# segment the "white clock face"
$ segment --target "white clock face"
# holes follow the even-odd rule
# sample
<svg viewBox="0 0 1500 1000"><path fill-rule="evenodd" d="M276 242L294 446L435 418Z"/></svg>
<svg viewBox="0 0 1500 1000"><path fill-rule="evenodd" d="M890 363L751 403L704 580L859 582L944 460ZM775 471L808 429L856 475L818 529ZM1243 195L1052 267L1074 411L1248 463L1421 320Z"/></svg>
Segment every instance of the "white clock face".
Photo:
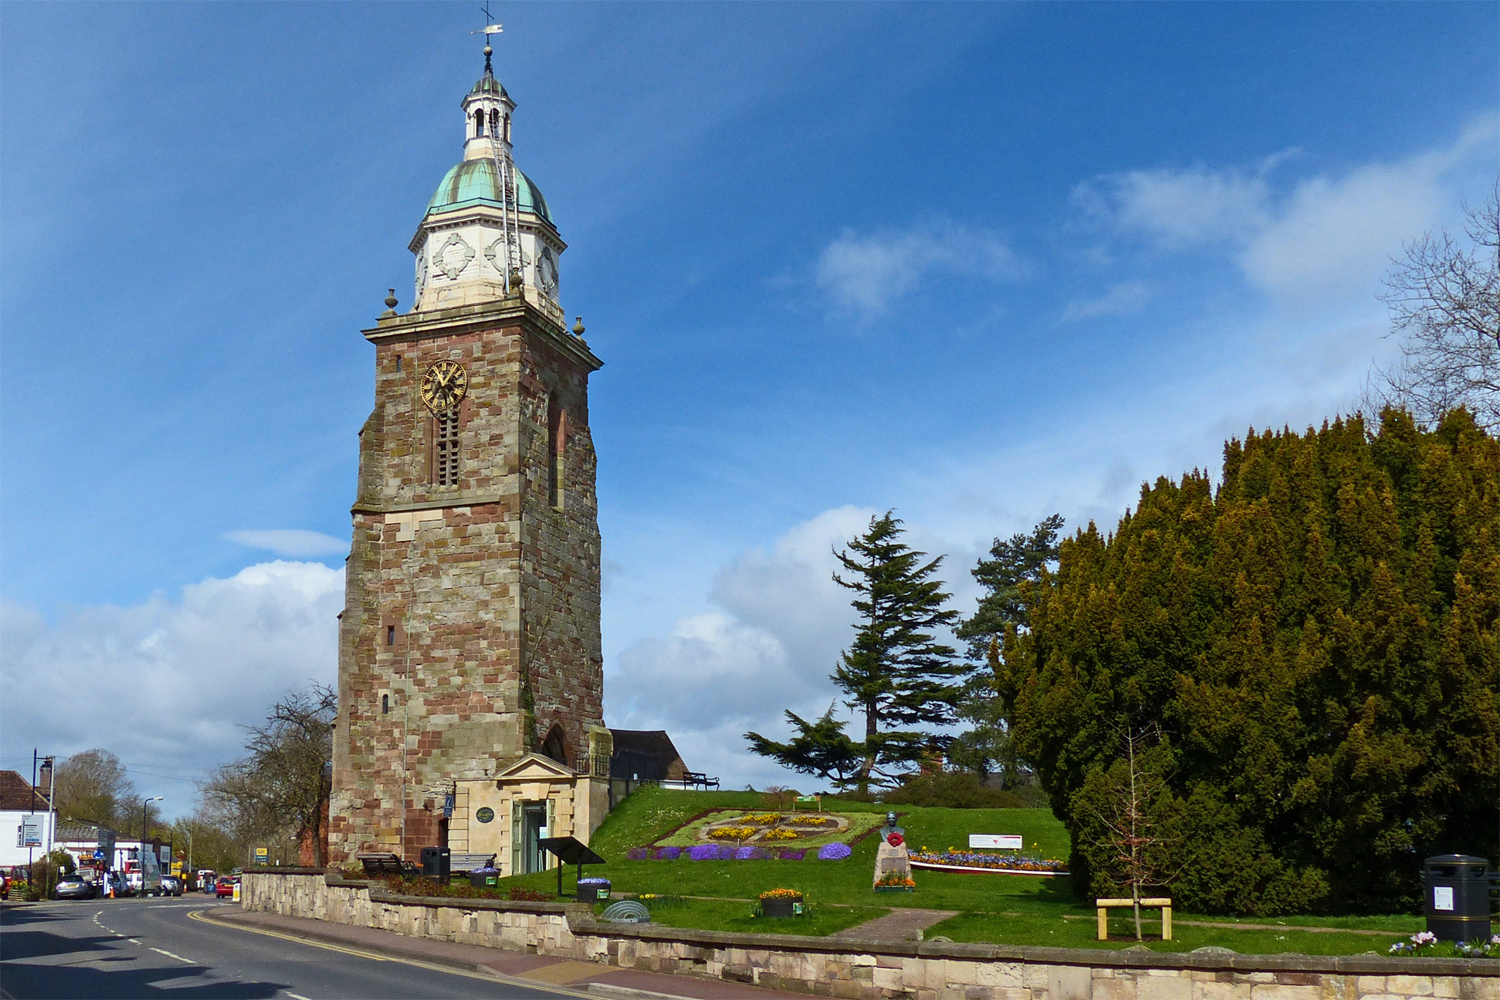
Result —
<svg viewBox="0 0 1500 1000"><path fill-rule="evenodd" d="M558 276L557 263L551 248L544 246L540 253L537 264L537 271L539 283L544 293L555 299L557 295L558 285Z"/></svg>

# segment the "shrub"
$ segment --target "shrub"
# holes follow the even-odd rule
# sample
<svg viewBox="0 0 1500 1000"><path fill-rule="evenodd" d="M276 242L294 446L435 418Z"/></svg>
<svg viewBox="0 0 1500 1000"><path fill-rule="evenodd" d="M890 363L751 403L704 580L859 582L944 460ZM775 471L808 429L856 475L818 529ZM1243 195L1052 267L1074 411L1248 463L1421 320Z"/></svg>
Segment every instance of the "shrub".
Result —
<svg viewBox="0 0 1500 1000"><path fill-rule="evenodd" d="M674 846L664 847L658 850L656 856L657 860L676 860L682 855L682 848Z"/></svg>
<svg viewBox="0 0 1500 1000"><path fill-rule="evenodd" d="M852 856L852 850L847 844L839 843L831 843L819 849L817 856L819 860L840 860Z"/></svg>
<svg viewBox="0 0 1500 1000"><path fill-rule="evenodd" d="M777 849L776 857L781 860L799 861L804 860L806 853L806 849L784 849Z"/></svg>

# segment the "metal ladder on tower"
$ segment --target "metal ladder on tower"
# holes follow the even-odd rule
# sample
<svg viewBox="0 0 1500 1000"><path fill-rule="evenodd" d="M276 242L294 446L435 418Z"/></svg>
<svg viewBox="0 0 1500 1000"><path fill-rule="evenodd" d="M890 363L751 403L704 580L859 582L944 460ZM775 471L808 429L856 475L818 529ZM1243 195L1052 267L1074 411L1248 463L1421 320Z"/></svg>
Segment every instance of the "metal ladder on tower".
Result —
<svg viewBox="0 0 1500 1000"><path fill-rule="evenodd" d="M497 116L492 116L490 122L491 157L499 189L501 206L502 240L506 248L504 274L505 289L508 295L514 291L512 287L512 275L519 272L522 265L519 235L519 209L514 165L499 134L500 123Z"/></svg>

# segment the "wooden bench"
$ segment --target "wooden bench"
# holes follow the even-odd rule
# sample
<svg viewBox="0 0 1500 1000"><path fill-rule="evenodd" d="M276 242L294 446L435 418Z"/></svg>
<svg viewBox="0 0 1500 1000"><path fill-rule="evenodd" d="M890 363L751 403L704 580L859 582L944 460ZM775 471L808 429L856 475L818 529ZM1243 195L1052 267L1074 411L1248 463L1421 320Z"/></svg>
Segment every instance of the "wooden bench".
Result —
<svg viewBox="0 0 1500 1000"><path fill-rule="evenodd" d="M1108 911L1112 908L1134 908L1135 901L1128 898L1103 898L1096 900L1098 931L1098 940L1108 940ZM1144 908L1160 908L1162 915L1162 941L1172 940L1172 900L1163 896L1139 899L1140 906Z"/></svg>
<svg viewBox="0 0 1500 1000"><path fill-rule="evenodd" d="M686 771L683 777L683 783L692 785L706 790L711 786L716 789L720 788L718 778L709 778L706 773Z"/></svg>
<svg viewBox="0 0 1500 1000"><path fill-rule="evenodd" d="M467 853L453 852L450 857L450 871L454 873L467 873L477 869L491 867L496 857L496 853Z"/></svg>
<svg viewBox="0 0 1500 1000"><path fill-rule="evenodd" d="M395 853L356 853L356 858L362 865L366 875L381 877L385 876L412 877L420 875L420 869L413 863L404 861Z"/></svg>

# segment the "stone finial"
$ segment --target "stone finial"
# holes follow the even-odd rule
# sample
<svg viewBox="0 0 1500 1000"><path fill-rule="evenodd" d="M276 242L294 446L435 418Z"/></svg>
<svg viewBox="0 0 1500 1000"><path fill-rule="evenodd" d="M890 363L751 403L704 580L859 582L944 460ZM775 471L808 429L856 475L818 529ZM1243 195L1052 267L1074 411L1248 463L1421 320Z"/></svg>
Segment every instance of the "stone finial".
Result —
<svg viewBox="0 0 1500 1000"><path fill-rule="evenodd" d="M571 328L575 336L582 337L585 331L584 325L580 316L575 316L575 325Z"/></svg>
<svg viewBox="0 0 1500 1000"><path fill-rule="evenodd" d="M381 318L395 317L397 314L395 310L399 300L395 297L394 288L390 288L384 302L388 309L381 314Z"/></svg>

